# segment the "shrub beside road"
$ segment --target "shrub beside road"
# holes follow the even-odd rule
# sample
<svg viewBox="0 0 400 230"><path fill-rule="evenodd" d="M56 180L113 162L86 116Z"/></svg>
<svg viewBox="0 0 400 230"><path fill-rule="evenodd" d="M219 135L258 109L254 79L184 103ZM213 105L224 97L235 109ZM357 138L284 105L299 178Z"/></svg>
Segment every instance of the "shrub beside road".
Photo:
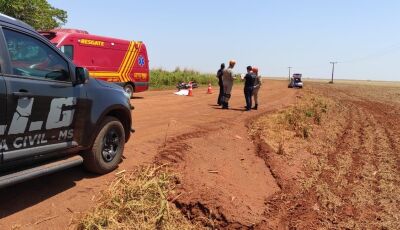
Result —
<svg viewBox="0 0 400 230"><path fill-rule="evenodd" d="M193 70L183 69L177 68L173 71L168 71L160 69L154 69L150 71L150 89L169 89L175 87L177 83L182 82L187 82L192 81L197 83L200 85L205 86L210 83L214 86L218 86L218 79L216 78L216 74L205 73L201 73L197 71ZM240 82L239 77L236 82Z"/></svg>

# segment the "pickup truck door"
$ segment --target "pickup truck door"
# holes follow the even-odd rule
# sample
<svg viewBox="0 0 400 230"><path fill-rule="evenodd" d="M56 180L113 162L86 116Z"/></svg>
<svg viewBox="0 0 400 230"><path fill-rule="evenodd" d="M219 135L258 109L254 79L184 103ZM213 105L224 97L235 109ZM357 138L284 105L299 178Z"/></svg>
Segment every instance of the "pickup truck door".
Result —
<svg viewBox="0 0 400 230"><path fill-rule="evenodd" d="M5 82L3 76L1 76L1 71L0 74L0 165L2 160L2 155L3 151L7 151L8 147L7 148L6 142L5 131L7 127L6 118L6 91Z"/></svg>
<svg viewBox="0 0 400 230"><path fill-rule="evenodd" d="M84 129L76 126L80 120L77 116L80 99L84 97L83 87L73 85L71 75L72 68L67 60L51 46L42 41L38 38L13 29L2 28L10 60L10 72L3 75L8 90L7 103L7 116L8 123L7 135L8 151L3 152L3 161L6 162L34 156L57 152L78 146L79 138L76 134L76 129Z"/></svg>

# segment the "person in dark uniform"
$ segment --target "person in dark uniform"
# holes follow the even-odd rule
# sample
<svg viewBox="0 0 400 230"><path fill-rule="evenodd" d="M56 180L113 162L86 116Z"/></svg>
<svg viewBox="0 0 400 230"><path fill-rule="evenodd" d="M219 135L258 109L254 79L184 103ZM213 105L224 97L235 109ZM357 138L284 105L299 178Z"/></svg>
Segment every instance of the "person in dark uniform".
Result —
<svg viewBox="0 0 400 230"><path fill-rule="evenodd" d="M252 68L251 66L247 66L247 73L244 77L244 82L245 80L244 87L244 92L246 103L246 111L251 111L252 101L252 96L254 87L254 83L257 76L252 72Z"/></svg>
<svg viewBox="0 0 400 230"><path fill-rule="evenodd" d="M218 83L220 88L219 91L218 99L217 103L218 105L222 105L223 104L223 100L224 90L222 76L223 76L223 72L225 68L225 64L223 63L222 63L219 70L218 71L216 76L218 79Z"/></svg>

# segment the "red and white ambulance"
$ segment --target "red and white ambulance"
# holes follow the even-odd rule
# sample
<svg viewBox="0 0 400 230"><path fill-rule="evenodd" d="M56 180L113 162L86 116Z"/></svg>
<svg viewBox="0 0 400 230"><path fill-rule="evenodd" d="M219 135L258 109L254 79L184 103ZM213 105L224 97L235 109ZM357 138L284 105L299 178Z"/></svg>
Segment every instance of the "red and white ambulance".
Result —
<svg viewBox="0 0 400 230"><path fill-rule="evenodd" d="M79 66L86 67L89 71L91 77L115 83L121 85L130 96L134 92L139 92L147 90L149 86L149 62L146 47L144 43L140 41L130 41L107 37L92 35L86 31L73 29L56 29L49 31L41 31L40 33L47 38Z"/></svg>

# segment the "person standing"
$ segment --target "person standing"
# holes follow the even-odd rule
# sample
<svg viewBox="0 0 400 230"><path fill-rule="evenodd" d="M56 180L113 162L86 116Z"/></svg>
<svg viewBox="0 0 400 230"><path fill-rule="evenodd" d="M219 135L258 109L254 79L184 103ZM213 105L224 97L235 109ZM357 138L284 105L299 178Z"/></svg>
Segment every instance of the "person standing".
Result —
<svg viewBox="0 0 400 230"><path fill-rule="evenodd" d="M252 72L252 68L251 66L247 66L247 73L244 78L245 83L244 84L244 92L246 103L246 111L250 111L251 110L252 102L253 91L254 87L254 83L256 78L256 74Z"/></svg>
<svg viewBox="0 0 400 230"><path fill-rule="evenodd" d="M218 99L217 103L218 105L222 105L223 103L223 98L224 90L222 76L223 78L223 73L225 68L225 64L223 63L222 63L219 70L217 72L218 83L220 88L219 91Z"/></svg>
<svg viewBox="0 0 400 230"><path fill-rule="evenodd" d="M258 69L257 67L253 67L252 71L256 76L254 84L253 95L255 104L253 108L251 109L257 110L258 108L258 93L260 88L262 84L261 76L259 75L258 74Z"/></svg>
<svg viewBox="0 0 400 230"><path fill-rule="evenodd" d="M229 67L223 71L223 77L222 75L223 85L224 96L223 98L222 109L229 109L229 102L233 85L235 78L233 74L233 69L236 63L234 60L230 60L229 63Z"/></svg>

